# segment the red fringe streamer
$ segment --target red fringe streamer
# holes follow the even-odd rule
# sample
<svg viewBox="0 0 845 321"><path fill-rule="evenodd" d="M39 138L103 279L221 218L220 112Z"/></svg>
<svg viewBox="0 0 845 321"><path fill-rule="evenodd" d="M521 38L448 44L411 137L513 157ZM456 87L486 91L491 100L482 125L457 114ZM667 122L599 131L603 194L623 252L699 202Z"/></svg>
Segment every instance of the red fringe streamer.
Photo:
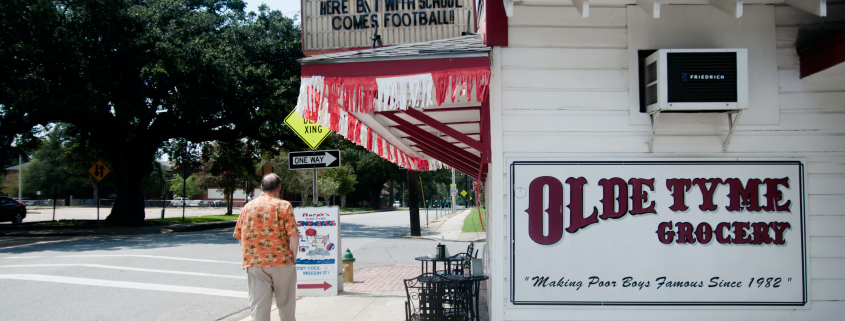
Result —
<svg viewBox="0 0 845 321"><path fill-rule="evenodd" d="M445 101L448 88L451 82L453 90L451 97L453 103L458 95L458 85L461 84L461 94L466 93L468 101L472 100L470 94L475 87L476 89L476 101L483 102L486 96L489 84L490 74L489 68L485 67L476 67L478 68L457 69L432 72L436 95L438 105L442 105Z"/></svg>

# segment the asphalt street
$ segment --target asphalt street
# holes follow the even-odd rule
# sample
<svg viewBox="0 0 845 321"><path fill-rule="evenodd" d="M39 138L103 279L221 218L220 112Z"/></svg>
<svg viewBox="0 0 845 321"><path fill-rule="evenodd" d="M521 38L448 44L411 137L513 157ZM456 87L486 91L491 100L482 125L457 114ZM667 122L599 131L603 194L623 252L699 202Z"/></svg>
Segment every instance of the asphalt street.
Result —
<svg viewBox="0 0 845 321"><path fill-rule="evenodd" d="M241 320L248 309L246 277L240 266L240 251L230 229L196 232L112 237L43 238L26 239L6 238L0 239L0 298L0 320ZM398 238L408 230L408 210L341 216L342 247L350 249L356 258L355 270L368 267L390 265L418 265L414 257L433 253L437 241ZM443 242L453 251L460 252L467 244ZM425 214L423 210L422 219L424 225Z"/></svg>

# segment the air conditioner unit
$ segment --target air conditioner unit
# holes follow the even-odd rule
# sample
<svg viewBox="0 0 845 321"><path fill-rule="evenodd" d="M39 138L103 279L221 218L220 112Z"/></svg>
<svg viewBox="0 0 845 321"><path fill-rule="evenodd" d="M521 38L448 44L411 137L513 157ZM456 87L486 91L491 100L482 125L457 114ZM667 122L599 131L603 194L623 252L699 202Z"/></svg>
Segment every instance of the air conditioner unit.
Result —
<svg viewBox="0 0 845 321"><path fill-rule="evenodd" d="M747 49L659 49L645 59L645 72L641 73L644 78L646 107L647 113L664 112L724 112L748 109L748 66Z"/></svg>

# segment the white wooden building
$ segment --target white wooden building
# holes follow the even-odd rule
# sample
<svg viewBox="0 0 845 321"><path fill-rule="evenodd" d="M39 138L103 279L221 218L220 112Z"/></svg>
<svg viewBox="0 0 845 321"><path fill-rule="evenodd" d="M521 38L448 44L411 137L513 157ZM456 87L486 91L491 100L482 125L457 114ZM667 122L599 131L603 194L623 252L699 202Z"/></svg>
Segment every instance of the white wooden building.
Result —
<svg viewBox="0 0 845 321"><path fill-rule="evenodd" d="M841 320L845 314L845 35L845 2L802 0L733 1L729 0L489 0L478 3L478 40L470 36L394 47L314 56L303 59L303 83L298 110L356 142L411 170L449 165L486 182L488 305L490 320ZM747 85L747 102L719 112L648 112L642 105L642 58L659 49L736 49L747 54L747 78L736 81ZM441 95L455 92L457 77L480 75L466 93L458 86L457 100L443 102ZM347 106L348 97L375 97L375 107ZM724 79L724 75L691 73L689 79ZM445 71L445 82L436 80Z"/></svg>

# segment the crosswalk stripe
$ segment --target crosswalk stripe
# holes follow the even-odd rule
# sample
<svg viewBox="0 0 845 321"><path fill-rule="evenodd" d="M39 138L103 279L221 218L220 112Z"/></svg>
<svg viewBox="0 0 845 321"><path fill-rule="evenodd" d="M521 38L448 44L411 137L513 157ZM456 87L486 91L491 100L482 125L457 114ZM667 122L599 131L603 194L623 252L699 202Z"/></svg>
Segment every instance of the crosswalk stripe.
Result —
<svg viewBox="0 0 845 321"><path fill-rule="evenodd" d="M72 258L83 258L106 257L129 257L150 258L163 259L178 260L198 262L215 263L232 264L241 265L241 262L223 261L218 260L198 259L179 257L162 256L146 255L133 255L127 254L125 255L69 255L57 256L55 257Z"/></svg>
<svg viewBox="0 0 845 321"><path fill-rule="evenodd" d="M46 282L70 284L120 288L160 291L186 293L241 298L248 299L248 292L225 290L195 287L144 283L94 279L34 274L0 274L0 279L5 279Z"/></svg>
<svg viewBox="0 0 845 321"><path fill-rule="evenodd" d="M150 269L121 266L94 264L24 264L22 265L0 265L0 267L11 268L34 267L81 267L100 268L120 270L157 273L174 274L198 276L217 277L223 278L244 279L248 278L244 275L240 276L228 275L213 274L197 272L189 272L168 270Z"/></svg>

